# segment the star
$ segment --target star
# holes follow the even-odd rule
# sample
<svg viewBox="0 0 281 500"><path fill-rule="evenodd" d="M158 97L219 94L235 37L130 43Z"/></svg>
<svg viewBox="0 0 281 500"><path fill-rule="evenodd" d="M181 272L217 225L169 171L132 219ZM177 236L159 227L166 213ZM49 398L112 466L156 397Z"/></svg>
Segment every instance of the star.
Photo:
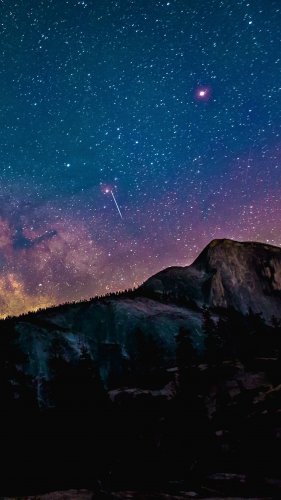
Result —
<svg viewBox="0 0 281 500"><path fill-rule="evenodd" d="M210 86L202 87L200 86L195 89L195 99L199 101L209 101L212 95L212 90Z"/></svg>

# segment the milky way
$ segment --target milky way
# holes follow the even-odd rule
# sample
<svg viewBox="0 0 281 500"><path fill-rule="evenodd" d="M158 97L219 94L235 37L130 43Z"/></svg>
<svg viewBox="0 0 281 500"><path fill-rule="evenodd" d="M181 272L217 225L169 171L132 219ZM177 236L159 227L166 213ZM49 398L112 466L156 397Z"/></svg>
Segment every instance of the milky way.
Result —
<svg viewBox="0 0 281 500"><path fill-rule="evenodd" d="M0 2L1 22L0 73L1 77L0 114L1 181L0 186L0 315L17 314L28 310L135 286L167 265L187 265L211 239L224 237L242 240L257 240L281 245L281 106L281 6L279 0L172 0L168 1L138 0L76 1L38 0L4 1ZM112 197L104 192L103 186L110 186L120 208L121 217Z"/></svg>

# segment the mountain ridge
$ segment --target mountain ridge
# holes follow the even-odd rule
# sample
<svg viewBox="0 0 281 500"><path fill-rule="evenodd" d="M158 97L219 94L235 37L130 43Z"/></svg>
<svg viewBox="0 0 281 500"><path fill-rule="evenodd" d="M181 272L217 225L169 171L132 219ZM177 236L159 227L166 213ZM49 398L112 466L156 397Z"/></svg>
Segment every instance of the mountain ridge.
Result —
<svg viewBox="0 0 281 500"><path fill-rule="evenodd" d="M76 301L63 303L49 306L45 308L41 308L23 313L15 316L7 316L0 319L0 323L8 319L14 319L27 317L58 309L66 308L81 304L89 304L96 301L101 301L116 298L120 299L127 296L134 296L143 295L143 292L148 291L147 285L151 283L151 281L169 273L187 270L194 268L200 269L202 265L202 260L211 253L209 252L222 246L226 248L234 245L241 248L253 248L272 251L274 253L278 253L281 260L281 248L271 244L255 241L240 241L227 238L213 238L195 258L191 264L184 266L169 266L157 272L148 278L141 284L137 287L133 289L127 289L114 292L110 292L106 294L83 299ZM278 290L281 294L281 269L280 272L280 285ZM203 304L207 307L212 304ZM157 298L157 293L156 291L154 298Z"/></svg>
<svg viewBox="0 0 281 500"><path fill-rule="evenodd" d="M267 262L272 260L272 253L278 255L276 266L281 271L281 249L261 244L242 243L231 240L213 240L199 255L191 266L168 268L153 276L137 289L95 298L91 300L67 304L0 321L0 330L16 338L22 352L26 354L30 360L26 365L26 369L32 378L50 380L49 360L57 348L66 359L78 359L81 351L81 346L85 347L94 361L99 364L101 377L106 385L120 386L128 368L136 365L141 342L153 344L159 355L163 366L168 369L174 365L176 356L176 340L178 333L182 328L189 331L192 344L199 354L204 350L205 337L204 328L204 311L207 306L215 316L220 317L220 310L235 309L242 315L247 315L251 311L263 314L265 320L270 324L272 317L280 318L281 304L281 293L265 294L263 289L268 283L268 277L256 272L256 264L261 258ZM241 278L242 282L237 284L237 273L241 267L239 260L243 262ZM247 275L251 287L243 282Z"/></svg>

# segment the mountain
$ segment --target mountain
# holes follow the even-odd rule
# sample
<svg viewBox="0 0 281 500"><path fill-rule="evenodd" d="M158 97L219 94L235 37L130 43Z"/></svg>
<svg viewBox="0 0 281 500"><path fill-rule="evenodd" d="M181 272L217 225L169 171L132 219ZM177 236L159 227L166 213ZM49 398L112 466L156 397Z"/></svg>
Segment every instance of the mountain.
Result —
<svg viewBox="0 0 281 500"><path fill-rule="evenodd" d="M227 239L218 239L212 241L200 254L191 266L185 267L172 267L164 270L147 280L141 288L145 292L159 297L168 295L173 299L180 297L185 297L191 300L199 307L203 306L228 308L232 307L244 314L248 313L250 308L255 312L261 312L266 320L270 320L273 315L281 318L281 248L256 242L239 242Z"/></svg>
<svg viewBox="0 0 281 500"><path fill-rule="evenodd" d="M213 240L190 266L169 268L153 276L137 289L77 303L68 304L0 321L0 428L3 432L2 451L5 461L2 471L2 494L27 495L50 491L85 488L95 492L97 498L124 498L112 491L135 490L135 498L140 498L139 489L153 490L152 498L186 498L189 490L196 497L249 497L280 498L281 481L279 464L273 457L280 455L281 321L281 249L260 243Z"/></svg>
<svg viewBox="0 0 281 500"><path fill-rule="evenodd" d="M150 364L156 369L158 365L167 369L174 367L176 356L176 337L181 327L188 330L194 347L200 354L204 349L205 335L203 326L204 318L204 307L209 307L217 317L225 309L233 308L243 315L248 314L249 310L262 314L265 320L270 321L272 316L281 318L281 249L268 245L250 242L242 243L226 239L212 241L197 258L192 265L185 267L172 267L162 271L149 279L135 291L115 294L81 303L70 304L32 313L0 322L3 332L12 330L21 351L27 354L29 362L25 364L29 375L38 381L37 392L40 404L45 405L46 400L42 392L41 380L49 380L51 376L49 360L58 349L64 359L78 359L82 348L86 349L98 365L100 374L106 386L114 388L124 384L128 372L136 371ZM154 357L146 354L149 349L154 352Z"/></svg>

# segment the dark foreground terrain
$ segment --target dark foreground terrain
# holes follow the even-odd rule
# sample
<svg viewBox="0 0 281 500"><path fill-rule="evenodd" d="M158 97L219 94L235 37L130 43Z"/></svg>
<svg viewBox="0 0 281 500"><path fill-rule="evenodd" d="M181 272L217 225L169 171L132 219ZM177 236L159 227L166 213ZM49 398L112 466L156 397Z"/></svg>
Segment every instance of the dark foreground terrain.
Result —
<svg viewBox="0 0 281 500"><path fill-rule="evenodd" d="M216 240L205 249L192 266L185 268L171 268L150 279L138 290L96 299L84 303L67 305L0 322L1 490L2 498L14 497L55 499L122 498L146 499L223 498L281 498L280 450L281 431L281 324L278 312L281 308L281 250L267 245Z"/></svg>
<svg viewBox="0 0 281 500"><path fill-rule="evenodd" d="M196 492L192 491L188 492L180 491L177 493L155 491L151 492L123 491L111 493L94 493L88 490L70 490L62 492L54 492L47 494L25 497L16 497L12 500L99 500L105 499L118 500L189 500L193 498L209 500L216 500L222 497L220 496L215 496L215 491L209 488L210 496L199 496ZM251 500L266 500L273 497L251 497ZM246 497L238 497L226 496L227 500L240 500ZM10 498L2 497L3 500L11 500Z"/></svg>

